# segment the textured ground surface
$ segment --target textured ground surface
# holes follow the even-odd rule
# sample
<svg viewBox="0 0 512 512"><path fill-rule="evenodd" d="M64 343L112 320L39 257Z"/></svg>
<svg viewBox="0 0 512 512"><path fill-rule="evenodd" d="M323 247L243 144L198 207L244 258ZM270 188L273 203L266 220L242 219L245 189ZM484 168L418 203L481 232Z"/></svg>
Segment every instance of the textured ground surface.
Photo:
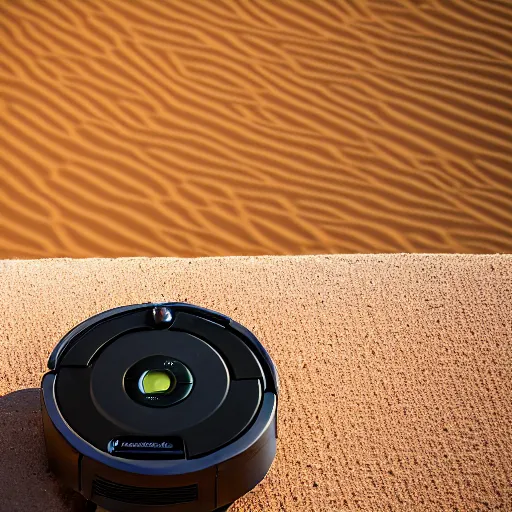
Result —
<svg viewBox="0 0 512 512"><path fill-rule="evenodd" d="M0 0L0 257L177 256L375 252L512 252L512 2L504 0L426 0L252 1Z"/></svg>
<svg viewBox="0 0 512 512"><path fill-rule="evenodd" d="M0 262L0 396L0 471L0 512L63 512L71 510L70 498L62 495L46 470L37 387L49 353L59 338L78 322L108 307L147 301L187 301L224 312L251 328L267 346L279 369L282 385L279 422L280 436L277 459L265 482L233 508L237 512L399 510L512 510L512 398L512 315L512 256L353 256L266 258L236 258L193 260L159 259L24 261Z"/></svg>

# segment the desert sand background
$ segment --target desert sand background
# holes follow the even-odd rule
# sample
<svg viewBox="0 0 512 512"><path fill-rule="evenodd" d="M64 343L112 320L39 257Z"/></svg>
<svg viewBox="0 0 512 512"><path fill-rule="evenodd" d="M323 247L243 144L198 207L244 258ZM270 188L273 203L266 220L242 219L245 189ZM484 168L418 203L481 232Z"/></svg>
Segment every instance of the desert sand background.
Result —
<svg viewBox="0 0 512 512"><path fill-rule="evenodd" d="M162 255L186 256L371 252L512 252L512 2L495 0L341 1L203 1L45 0L0 0L0 258L17 258Z"/></svg>

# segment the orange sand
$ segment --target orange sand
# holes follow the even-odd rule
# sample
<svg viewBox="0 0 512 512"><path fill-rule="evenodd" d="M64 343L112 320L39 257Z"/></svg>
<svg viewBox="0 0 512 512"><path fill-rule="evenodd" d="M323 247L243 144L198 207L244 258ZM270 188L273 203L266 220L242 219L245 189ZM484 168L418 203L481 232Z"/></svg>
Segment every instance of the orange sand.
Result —
<svg viewBox="0 0 512 512"><path fill-rule="evenodd" d="M187 301L222 311L251 328L267 347L279 369L282 386L279 408L279 438L277 459L266 480L233 508L235 512L292 512L490 510L512 510L512 357L510 305L512 301L512 256L486 256L357 255L346 256L266 258L77 260L0 262L0 396L0 446L0 512L63 512L71 510L70 497L62 494L46 469L37 386L49 353L59 338L78 322L101 310L128 303L169 300Z"/></svg>
<svg viewBox="0 0 512 512"><path fill-rule="evenodd" d="M33 258L67 256L289 254L355 252L512 252L512 2L495 0L393 0L293 2L236 1L0 0L0 257Z"/></svg>

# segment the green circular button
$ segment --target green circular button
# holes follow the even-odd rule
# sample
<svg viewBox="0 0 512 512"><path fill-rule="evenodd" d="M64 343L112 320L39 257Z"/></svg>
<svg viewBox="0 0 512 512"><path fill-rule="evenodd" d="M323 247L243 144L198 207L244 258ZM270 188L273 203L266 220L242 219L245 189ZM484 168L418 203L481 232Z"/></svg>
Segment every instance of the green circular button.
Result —
<svg viewBox="0 0 512 512"><path fill-rule="evenodd" d="M167 372L159 370L150 370L146 371L141 380L142 384L143 392L147 394L158 393L163 393L168 391L171 386L171 377Z"/></svg>
<svg viewBox="0 0 512 512"><path fill-rule="evenodd" d="M134 400L142 405L154 407L167 407L175 404L185 399L192 391L194 380L190 371L183 363L168 356L155 355L145 358L139 361L128 370L124 377L124 387L127 394Z"/></svg>

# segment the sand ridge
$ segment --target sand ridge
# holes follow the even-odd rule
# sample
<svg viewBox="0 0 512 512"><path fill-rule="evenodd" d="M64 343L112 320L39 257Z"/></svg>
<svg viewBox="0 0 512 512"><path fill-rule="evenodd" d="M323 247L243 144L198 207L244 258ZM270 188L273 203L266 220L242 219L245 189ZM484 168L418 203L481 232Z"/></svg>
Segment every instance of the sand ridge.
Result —
<svg viewBox="0 0 512 512"><path fill-rule="evenodd" d="M512 182L511 165L512 3L487 0L434 1L246 2L82 0L59 1L2 0L0 8L0 257L177 256L374 252L512 252Z"/></svg>
<svg viewBox="0 0 512 512"><path fill-rule="evenodd" d="M119 305L152 301L187 301L226 313L256 332L277 364L281 382L278 455L266 481L235 505L233 512L321 512L401 510L512 510L512 405L509 386L512 381L512 317L512 256L346 255L342 256L194 259L150 259L11 261L0 262L0 485L0 512L66 512L72 508L70 495L63 495L47 471L41 427L38 386L50 351L63 334L90 315Z"/></svg>

